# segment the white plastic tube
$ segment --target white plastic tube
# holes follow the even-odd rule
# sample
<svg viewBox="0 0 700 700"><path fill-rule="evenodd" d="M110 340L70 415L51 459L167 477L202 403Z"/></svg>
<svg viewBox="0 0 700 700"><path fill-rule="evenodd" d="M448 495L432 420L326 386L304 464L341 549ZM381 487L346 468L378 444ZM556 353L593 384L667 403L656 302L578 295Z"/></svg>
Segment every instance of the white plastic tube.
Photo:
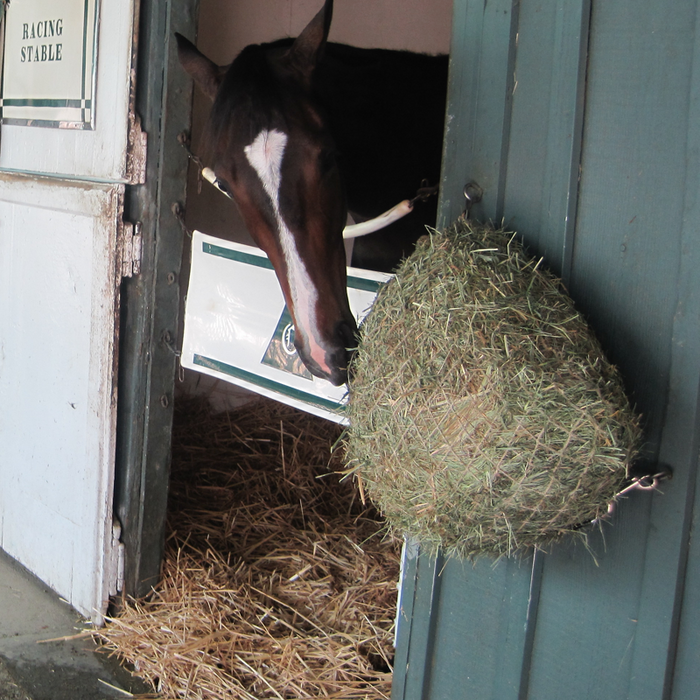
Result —
<svg viewBox="0 0 700 700"><path fill-rule="evenodd" d="M410 200L403 200L392 208L372 219L359 223L347 225L343 231L343 239L351 239L363 236L381 229L403 217L412 211L412 206ZM231 199L230 194L222 189L218 183L218 179L211 168L206 167L202 169L202 177L213 185L221 192Z"/></svg>
<svg viewBox="0 0 700 700"><path fill-rule="evenodd" d="M346 226L343 232L343 238L348 239L363 236L381 229L387 226L397 220L402 218L412 210L412 206L409 200L404 200L389 210L372 219L362 222Z"/></svg>

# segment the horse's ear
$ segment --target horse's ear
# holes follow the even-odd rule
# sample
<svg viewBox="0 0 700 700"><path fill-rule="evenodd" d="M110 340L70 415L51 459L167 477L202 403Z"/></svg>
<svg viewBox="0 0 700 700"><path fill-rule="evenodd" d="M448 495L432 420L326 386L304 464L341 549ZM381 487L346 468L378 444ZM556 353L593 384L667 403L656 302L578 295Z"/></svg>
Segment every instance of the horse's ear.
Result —
<svg viewBox="0 0 700 700"><path fill-rule="evenodd" d="M220 67L205 56L187 39L178 33L175 33L178 47L178 54L180 62L183 67L188 74L193 77L195 81L209 98L213 101L215 99L222 77L222 71Z"/></svg>
<svg viewBox="0 0 700 700"><path fill-rule="evenodd" d="M333 0L326 0L323 7L309 23L297 38L288 52L286 58L290 65L299 72L305 80L309 81L314 69L321 58L325 47L332 19L333 5Z"/></svg>

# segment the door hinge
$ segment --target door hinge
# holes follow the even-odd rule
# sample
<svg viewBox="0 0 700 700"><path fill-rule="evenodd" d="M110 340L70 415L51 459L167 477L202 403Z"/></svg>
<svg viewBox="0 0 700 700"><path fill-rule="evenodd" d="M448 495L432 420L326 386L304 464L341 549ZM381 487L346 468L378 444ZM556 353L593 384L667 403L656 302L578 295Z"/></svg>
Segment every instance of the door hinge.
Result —
<svg viewBox="0 0 700 700"><path fill-rule="evenodd" d="M122 221L120 227L119 236L120 244L121 273L122 277L131 277L140 274L141 269L142 243L141 222L133 223Z"/></svg>
<svg viewBox="0 0 700 700"><path fill-rule="evenodd" d="M123 590L124 586L125 568L125 548L124 544L120 542L122 529L120 523L116 517L113 518L112 539L112 545L110 551L108 566L109 593L110 597L116 595Z"/></svg>

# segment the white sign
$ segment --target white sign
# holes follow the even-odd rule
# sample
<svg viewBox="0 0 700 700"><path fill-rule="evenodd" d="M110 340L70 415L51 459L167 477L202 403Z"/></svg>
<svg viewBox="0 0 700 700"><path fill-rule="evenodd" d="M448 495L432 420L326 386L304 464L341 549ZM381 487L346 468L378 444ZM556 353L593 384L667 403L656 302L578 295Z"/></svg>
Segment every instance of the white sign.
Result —
<svg viewBox="0 0 700 700"><path fill-rule="evenodd" d="M86 129L92 127L95 109L96 30L97 24L97 0L13 0L6 11L0 116L4 124Z"/></svg>
<svg viewBox="0 0 700 700"><path fill-rule="evenodd" d="M293 344L293 325L274 271L267 257L258 249L194 232L192 243L192 262L186 304L183 347L181 361L183 366L221 379L336 422L345 423L344 407L347 401L347 386L333 386L329 381L312 376L300 361ZM348 297L351 310L359 323L370 309L380 285L392 277L387 274L348 267Z"/></svg>

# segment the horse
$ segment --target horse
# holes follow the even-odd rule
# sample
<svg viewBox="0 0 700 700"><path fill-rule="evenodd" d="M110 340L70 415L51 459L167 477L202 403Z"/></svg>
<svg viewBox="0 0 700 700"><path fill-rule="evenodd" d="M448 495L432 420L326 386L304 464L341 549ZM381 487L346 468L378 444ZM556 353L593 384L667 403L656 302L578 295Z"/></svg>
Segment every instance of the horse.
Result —
<svg viewBox="0 0 700 700"><path fill-rule="evenodd" d="M235 200L254 242L269 255L295 327L294 347L310 372L337 385L347 382L349 360L357 342L357 326L348 304L346 285L346 259L342 233L349 214L357 222L375 217L414 192L425 182L439 182L447 84L447 57L381 49L365 49L327 42L334 2L328 0L297 38L246 46L228 67L216 65L181 35L176 35L180 62L213 104L206 129L206 142L217 186ZM388 271L404 256L429 224L435 224L436 206L434 201L426 205L416 204L411 215L382 232L357 240L354 265Z"/></svg>

